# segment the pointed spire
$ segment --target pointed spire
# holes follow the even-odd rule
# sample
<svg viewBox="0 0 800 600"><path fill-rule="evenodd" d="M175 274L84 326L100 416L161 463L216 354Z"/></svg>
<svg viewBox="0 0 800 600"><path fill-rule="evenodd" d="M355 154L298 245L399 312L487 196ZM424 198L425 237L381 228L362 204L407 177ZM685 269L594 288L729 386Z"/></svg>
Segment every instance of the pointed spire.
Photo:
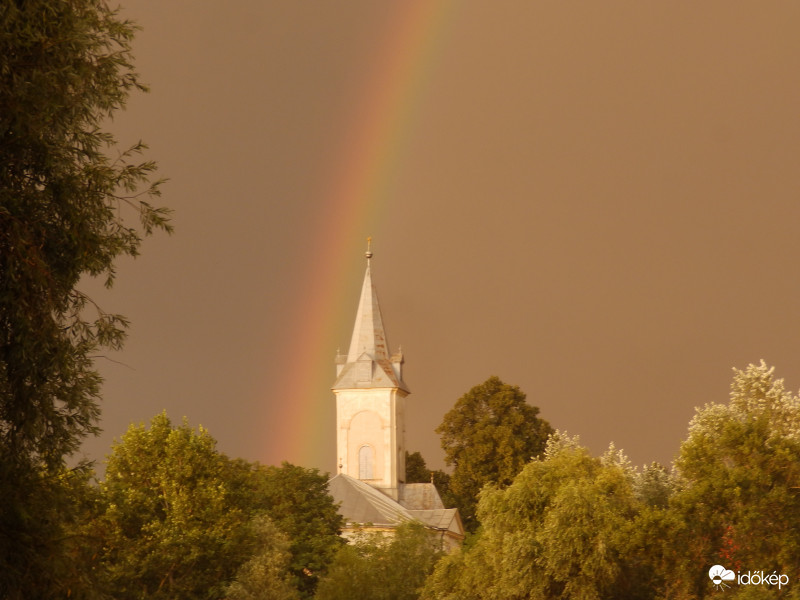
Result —
<svg viewBox="0 0 800 600"><path fill-rule="evenodd" d="M372 283L370 259L372 258L371 245L371 238L367 238L368 246L366 254L367 266L350 346L347 358L348 363L357 361L360 355L365 352L375 360L389 359L388 345L381 315L376 291Z"/></svg>

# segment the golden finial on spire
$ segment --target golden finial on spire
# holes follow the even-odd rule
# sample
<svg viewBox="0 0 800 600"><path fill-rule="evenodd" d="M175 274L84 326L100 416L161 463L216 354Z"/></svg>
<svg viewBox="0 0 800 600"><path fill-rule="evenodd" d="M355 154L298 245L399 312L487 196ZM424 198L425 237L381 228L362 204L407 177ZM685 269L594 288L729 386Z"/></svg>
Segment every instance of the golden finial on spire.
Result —
<svg viewBox="0 0 800 600"><path fill-rule="evenodd" d="M367 250L365 254L366 257L369 261L373 255L371 251L371 237L367 237Z"/></svg>

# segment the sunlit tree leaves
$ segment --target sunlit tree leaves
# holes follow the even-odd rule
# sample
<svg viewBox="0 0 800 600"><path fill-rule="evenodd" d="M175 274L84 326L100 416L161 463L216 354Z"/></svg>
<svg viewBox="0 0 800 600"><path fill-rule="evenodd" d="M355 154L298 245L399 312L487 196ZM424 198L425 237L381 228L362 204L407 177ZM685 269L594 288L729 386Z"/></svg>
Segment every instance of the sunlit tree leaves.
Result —
<svg viewBox="0 0 800 600"><path fill-rule="evenodd" d="M640 506L634 491L634 474L620 454L612 450L601 459L594 458L572 438L557 434L551 437L545 457L530 462L507 488L488 486L481 492L478 514L482 525L477 535L458 553L447 557L440 562L426 587L426 598L471 598L490 599L545 598L593 599L606 598L647 598L644 586L647 568L636 555L633 535Z"/></svg>
<svg viewBox="0 0 800 600"><path fill-rule="evenodd" d="M364 534L339 550L326 576L321 580L315 599L320 600L350 600L357 598L368 600L416 600L429 573L442 553L438 537L418 522L409 522L398 527L393 534Z"/></svg>
<svg viewBox="0 0 800 600"><path fill-rule="evenodd" d="M800 575L800 540L797 535L800 525L800 399L786 390L782 379L775 378L774 369L763 362L735 372L728 404L709 404L698 410L689 427L689 436L682 445L676 464L679 488L672 502L673 508L683 526L676 532L671 545L675 550L676 572L681 574L682 587L675 592L703 597L712 592L702 565L722 564L733 570L759 570ZM787 588L782 594L795 593Z"/></svg>
<svg viewBox="0 0 800 600"><path fill-rule="evenodd" d="M259 515L252 520L250 525L253 529L254 534L261 546L252 557L242 564L237 571L234 581L228 586L225 596L226 600L299 600L300 596L297 590L289 581L288 567L291 557L288 538L264 515Z"/></svg>
<svg viewBox="0 0 800 600"><path fill-rule="evenodd" d="M185 423L175 428L163 412L153 418L149 427L134 424L113 448L108 460L105 481L101 482L102 508L96 524L104 536L103 564L108 573L108 586L116 598L214 599L222 597L225 584L231 580L239 566L256 552L259 546L247 514L238 507L224 479L226 459L216 449L214 440L204 428L196 430Z"/></svg>

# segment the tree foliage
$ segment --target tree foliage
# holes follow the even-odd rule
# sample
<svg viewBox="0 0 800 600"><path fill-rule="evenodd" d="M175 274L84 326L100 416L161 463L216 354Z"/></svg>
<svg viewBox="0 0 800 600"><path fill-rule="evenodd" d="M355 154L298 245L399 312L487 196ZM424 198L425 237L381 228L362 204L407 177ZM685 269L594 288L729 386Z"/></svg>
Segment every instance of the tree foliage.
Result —
<svg viewBox="0 0 800 600"><path fill-rule="evenodd" d="M406 452L405 462L406 468L405 483L430 483L431 473L428 469L426 462L420 452L416 451L412 453Z"/></svg>
<svg viewBox="0 0 800 600"><path fill-rule="evenodd" d="M447 473L441 470L429 470L425 460L421 453L417 451L413 453L406 452L406 483L433 483L445 507L453 507L457 505L457 500L453 495L450 489L450 482L451 476Z"/></svg>
<svg viewBox="0 0 800 600"><path fill-rule="evenodd" d="M0 437L7 460L39 459L52 466L76 449L82 437L95 430L100 379L92 367L92 355L100 346L117 347L122 341L125 319L92 306L95 316L86 315L90 300L75 288L82 275L105 275L109 284L114 280L114 260L121 254L137 255L142 236L155 228L170 229L163 209L153 207L144 199L158 193L158 183L149 183L156 166L151 162L132 162L145 146L138 144L122 154L112 152L114 139L101 129L106 119L124 105L131 90L143 88L131 63L130 46L135 28L100 1L53 2L33 1L4 3L0 15L0 224L0 399L2 403ZM124 222L125 207L130 207L139 215L141 230Z"/></svg>
<svg viewBox="0 0 800 600"><path fill-rule="evenodd" d="M64 491L64 458L77 450L82 438L97 431L100 378L91 361L100 348L119 348L124 336L125 318L104 312L76 288L82 275L105 276L109 286L113 280L116 257L137 254L143 236L158 228L170 230L166 210L152 206L147 198L158 194L158 182L151 182L155 163L138 159L142 144L120 153L114 149L114 138L102 129L106 120L124 105L131 91L144 89L133 67L130 49L135 27L122 19L101 0L50 1L28 0L0 3L0 454L3 458L0 487L4 500L0 547L0 595L11 598L56 592L45 573L57 572L71 551L63 528L78 508ZM129 223L128 209L140 225Z"/></svg>
<svg viewBox="0 0 800 600"><path fill-rule="evenodd" d="M678 597L703 597L711 592L705 575L696 568L698 557L736 571L756 569L769 573L789 573L793 580L800 574L800 545L797 534L800 524L800 399L786 390L782 379L775 378L774 369L762 362L757 365L751 364L744 370L735 370L728 404L709 404L698 410L690 425L688 438L682 445L676 465L679 488L673 499L672 508L681 527L675 529L670 543L671 559L683 576L674 582L673 596ZM786 589L780 594L773 590L773 598L795 592L800 598L800 589ZM736 589L734 594L744 594L746 589ZM686 548L684 552L674 552L675 547Z"/></svg>
<svg viewBox="0 0 800 600"><path fill-rule="evenodd" d="M508 486L527 462L541 454L552 429L546 421L538 417L539 409L526 403L526 396L518 387L506 384L494 375L481 385L474 387L457 401L453 409L446 414L442 423L435 431L440 434L447 464L454 467L450 482L450 489L459 509L466 528L473 532L477 527L475 512L478 493L486 483Z"/></svg>
<svg viewBox="0 0 800 600"><path fill-rule="evenodd" d="M320 576L324 575L330 563L343 542L340 533L344 522L327 490L328 477L315 469L307 469L284 462L280 467L262 465L236 460L229 463L226 478L233 487L239 506L251 515L263 511L288 539L289 560L287 565L293 584L300 592L302 597L312 597Z"/></svg>
<svg viewBox="0 0 800 600"><path fill-rule="evenodd" d="M105 481L101 483L102 512L95 526L104 538L102 562L108 573L108 587L117 598L210 598L221 598L224 584L232 578L239 566L257 550L258 545L247 514L239 507L224 479L226 459L216 449L214 440L203 427L196 431L187 424L174 428L167 416L163 413L153 418L148 429L143 425L131 426L119 443L115 444L108 460Z"/></svg>
<svg viewBox="0 0 800 600"><path fill-rule="evenodd" d="M241 460L232 460L217 451L215 441L205 428L193 429L185 422L176 428L164 413L153 418L149 426L132 425L108 458L105 481L100 484L96 515L86 528L87 536L100 540L99 567L106 589L116 598L216 599L225 597L290 599L311 596L317 580L343 541L339 536L341 519L327 490L327 478L313 469L306 469L285 463L280 467L267 467ZM258 595L263 582L269 582L270 595Z"/></svg>
<svg viewBox="0 0 800 600"><path fill-rule="evenodd" d="M93 557L100 547L96 538L85 533L83 524L91 518L97 490L89 483L91 472L87 469L73 469L18 471L9 476L12 465L0 459L0 477L5 485L13 481L13 485L3 489L0 513L0 559L5 567L0 573L0 598L11 600L34 598L67 597L78 600L104 597L98 590L98 575Z"/></svg>
<svg viewBox="0 0 800 600"><path fill-rule="evenodd" d="M549 440L545 457L528 463L507 489L489 485L481 492L478 514L482 524L480 531L462 551L442 559L428 583L424 597L445 599L588 598L647 598L642 587L647 569L632 550L635 538L632 534L640 506L634 492L634 474L620 454L612 450L601 459L594 458L572 438L556 434Z"/></svg>
<svg viewBox="0 0 800 600"><path fill-rule="evenodd" d="M299 600L300 595L288 580L288 568L291 557L288 538L264 515L259 515L251 521L256 539L261 543L261 547L254 556L241 565L234 580L228 587L225 596L226 600Z"/></svg>
<svg viewBox="0 0 800 600"><path fill-rule="evenodd" d="M459 551L441 560L426 585L424 597L438 600L545 598L622 600L640 598L697 600L719 594L708 575L710 566L721 565L738 573L756 572L786 576L791 584L780 589L773 584L740 585L737 580L724 593L727 598L800 598L800 587L793 585L800 573L798 534L800 515L800 398L786 391L782 380L774 378L774 370L763 363L735 371L729 404L710 404L697 411L672 472L655 463L637 471L613 445L605 455L595 459L574 439L558 433L550 437L544 455L526 465L509 487L490 485L481 491L478 513L482 528Z"/></svg>
<svg viewBox="0 0 800 600"><path fill-rule="evenodd" d="M400 525L391 537L381 533L363 534L339 550L327 574L321 581L315 599L320 600L351 600L358 597L367 600L416 600L427 577L442 554L437 545L437 540L418 521Z"/></svg>

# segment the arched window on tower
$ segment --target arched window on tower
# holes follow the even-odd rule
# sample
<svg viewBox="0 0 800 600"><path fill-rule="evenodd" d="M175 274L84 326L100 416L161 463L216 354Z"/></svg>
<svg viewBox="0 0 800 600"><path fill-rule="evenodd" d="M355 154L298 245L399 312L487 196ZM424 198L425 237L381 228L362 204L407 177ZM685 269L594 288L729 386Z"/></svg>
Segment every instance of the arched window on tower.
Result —
<svg viewBox="0 0 800 600"><path fill-rule="evenodd" d="M371 446L365 445L359 449L359 479L364 480L373 479L373 472L374 452Z"/></svg>

